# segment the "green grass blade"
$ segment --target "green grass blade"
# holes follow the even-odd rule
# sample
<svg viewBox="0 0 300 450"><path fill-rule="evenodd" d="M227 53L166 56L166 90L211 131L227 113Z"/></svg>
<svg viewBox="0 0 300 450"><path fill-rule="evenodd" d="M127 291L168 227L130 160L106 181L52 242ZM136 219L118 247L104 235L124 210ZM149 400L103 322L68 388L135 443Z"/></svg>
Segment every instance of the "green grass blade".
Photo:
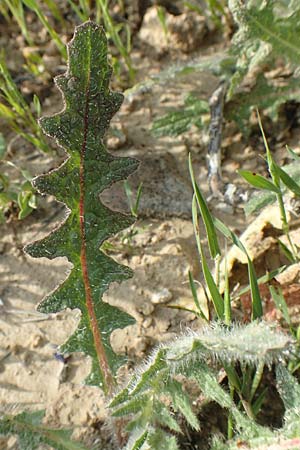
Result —
<svg viewBox="0 0 300 450"><path fill-rule="evenodd" d="M248 272L249 280L252 302L252 319L260 318L263 314L262 301L259 290L257 277L253 263L250 258L246 249L238 237L224 224L218 219L214 217L214 223L216 227L225 237L229 239L245 254L247 258Z"/></svg>
<svg viewBox="0 0 300 450"><path fill-rule="evenodd" d="M291 264L295 263L295 258L292 252L287 246L287 245L283 243L280 239L278 239L278 243L280 248L285 256Z"/></svg>
<svg viewBox="0 0 300 450"><path fill-rule="evenodd" d="M193 298L195 304L197 309L197 311L200 317L204 319L206 321L208 320L203 311L200 305L198 297L197 292L196 286L191 272L189 270L188 274L189 278L189 282Z"/></svg>
<svg viewBox="0 0 300 450"><path fill-rule="evenodd" d="M274 183L262 176L253 172L248 171L244 170L239 170L238 173L250 184L254 187L259 189L263 189L269 191L277 193L277 194L280 193L280 190Z"/></svg>
<svg viewBox="0 0 300 450"><path fill-rule="evenodd" d="M280 178L284 185L298 197L300 197L300 186L282 169L277 165L276 164L277 168L278 174Z"/></svg>
<svg viewBox="0 0 300 450"><path fill-rule="evenodd" d="M267 283L275 277L281 273L286 269L286 266L284 265L279 268L269 272L264 275L257 280L258 285ZM238 293L233 297L236 298L237 298L243 295L249 291L250 290L250 286L246 286L246 287L238 291Z"/></svg>
<svg viewBox="0 0 300 450"><path fill-rule="evenodd" d="M280 195L281 195L279 173L278 175L277 166L274 161L268 144L267 138L266 138L265 134L261 120L261 118L258 110L257 109L257 114L259 126L262 135L265 148L267 157L268 168L273 181L273 182L279 190L280 191L276 193Z"/></svg>
<svg viewBox="0 0 300 450"><path fill-rule="evenodd" d="M225 254L225 280L224 299L224 306L225 322L228 326L231 322L231 300L229 284L229 277L227 265L227 254Z"/></svg>
<svg viewBox="0 0 300 450"><path fill-rule="evenodd" d="M283 295L281 287L276 289L274 286L269 286L270 293L278 310L281 312L287 324L290 326L292 325L291 319L285 299Z"/></svg>
<svg viewBox="0 0 300 450"><path fill-rule="evenodd" d="M203 273L206 283L208 289L217 315L220 320L224 320L224 302L212 275L209 268L205 254L204 254L199 234L198 213L195 193L193 197L192 207L192 211L194 230L195 235L198 249L201 260L201 262Z"/></svg>
<svg viewBox="0 0 300 450"><path fill-rule="evenodd" d="M300 161L300 156L293 150L287 145L286 146L287 151L292 158L296 161Z"/></svg>
<svg viewBox="0 0 300 450"><path fill-rule="evenodd" d="M216 258L217 255L221 255L221 252L219 246L216 232L214 224L213 219L210 213L204 198L202 195L200 190L195 180L191 159L191 155L189 155L189 169L192 182L193 188L197 202L205 228L209 246L210 252L212 258Z"/></svg>
<svg viewBox="0 0 300 450"><path fill-rule="evenodd" d="M253 402L252 406L252 410L254 415L257 416L261 409L267 394L268 388L266 387L259 395L255 401Z"/></svg>

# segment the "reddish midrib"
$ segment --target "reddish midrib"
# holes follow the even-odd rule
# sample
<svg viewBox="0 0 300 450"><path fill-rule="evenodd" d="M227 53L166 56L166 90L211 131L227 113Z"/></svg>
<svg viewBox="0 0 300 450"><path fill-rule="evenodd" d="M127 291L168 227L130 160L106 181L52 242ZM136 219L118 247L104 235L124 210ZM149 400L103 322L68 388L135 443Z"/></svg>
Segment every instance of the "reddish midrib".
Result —
<svg viewBox="0 0 300 450"><path fill-rule="evenodd" d="M85 194L85 185L84 166L89 124L88 125L89 117L89 102L90 90L89 84L86 93L86 100L84 116L84 132L83 141L80 154L80 190L79 213L80 223L81 245L81 262L83 278L85 290L85 295L87 308L92 331L99 364L104 376L106 390L110 391L113 387L114 381L107 359L95 312L93 298L91 290L87 265L86 250L85 218L84 200Z"/></svg>

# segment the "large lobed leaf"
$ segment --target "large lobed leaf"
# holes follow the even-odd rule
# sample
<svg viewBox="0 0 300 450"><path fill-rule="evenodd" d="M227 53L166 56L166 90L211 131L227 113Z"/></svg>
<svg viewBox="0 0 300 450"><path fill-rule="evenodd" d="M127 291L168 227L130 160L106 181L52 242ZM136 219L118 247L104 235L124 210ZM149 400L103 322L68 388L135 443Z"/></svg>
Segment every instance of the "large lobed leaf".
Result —
<svg viewBox="0 0 300 450"><path fill-rule="evenodd" d="M102 296L111 282L124 280L131 276L131 270L118 264L99 250L103 241L133 223L133 217L110 210L100 202L100 193L114 182L124 179L136 169L137 163L136 159L116 157L107 152L102 139L112 117L121 106L123 95L109 91L109 81L112 71L107 61L107 42L103 29L90 21L76 28L74 37L68 46L69 65L66 73L62 76L57 77L55 81L63 96L65 104L64 110L53 116L42 118L40 122L45 133L54 138L68 153L68 157L60 167L35 179L34 184L40 192L53 195L68 207L68 217L61 226L43 239L27 246L26 250L32 257L46 257L51 259L65 255L74 266L68 278L52 293L44 299L38 308L43 312L56 312L66 308L79 308L82 314L80 323L76 331L62 347L63 352L84 352L92 357L92 369L87 382L109 390L113 382L113 375L123 362L123 358L114 353L110 344L110 336L113 330L126 327L134 322L133 318L126 313L104 302Z"/></svg>

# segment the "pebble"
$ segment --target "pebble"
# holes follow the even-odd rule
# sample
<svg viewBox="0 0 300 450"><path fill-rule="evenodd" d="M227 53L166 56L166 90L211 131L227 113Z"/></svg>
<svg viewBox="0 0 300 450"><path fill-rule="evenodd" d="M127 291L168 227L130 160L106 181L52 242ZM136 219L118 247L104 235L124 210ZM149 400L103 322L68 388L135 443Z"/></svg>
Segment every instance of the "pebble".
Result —
<svg viewBox="0 0 300 450"><path fill-rule="evenodd" d="M144 302L146 303L141 304L137 309L139 313L141 313L145 316L149 316L154 310L154 305L148 302Z"/></svg>
<svg viewBox="0 0 300 450"><path fill-rule="evenodd" d="M152 317L148 317L143 321L142 326L145 328L149 328L152 324L153 320Z"/></svg>
<svg viewBox="0 0 300 450"><path fill-rule="evenodd" d="M161 304L166 303L172 299L173 295L169 289L165 288L163 288L163 289L159 291L152 294L151 299L151 303L156 304Z"/></svg>

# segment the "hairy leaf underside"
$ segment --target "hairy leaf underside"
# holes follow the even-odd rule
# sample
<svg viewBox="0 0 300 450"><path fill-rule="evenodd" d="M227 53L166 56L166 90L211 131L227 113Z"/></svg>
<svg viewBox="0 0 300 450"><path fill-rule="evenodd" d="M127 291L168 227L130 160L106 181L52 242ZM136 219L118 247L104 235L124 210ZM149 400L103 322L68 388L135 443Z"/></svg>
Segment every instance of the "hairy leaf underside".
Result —
<svg viewBox="0 0 300 450"><path fill-rule="evenodd" d="M172 450L178 450L179 446L169 432L179 432L179 426L174 417L174 412L181 414L192 429L199 430L199 423L191 404L191 400L176 377L179 375L195 381L199 386L206 399L217 402L220 406L231 411L235 420L237 428L245 430L247 428L251 437L261 429L254 421L249 419L237 408L230 395L219 383L217 375L219 366L240 364L245 368L249 366L255 367L262 363L268 366L284 361L289 358L293 350L293 342L287 334L276 330L274 326L263 322L252 322L245 326L233 325L230 329L221 324L205 327L196 332L191 332L157 348L144 366L139 367L126 387L114 396L110 404L112 415L118 419L128 417L129 421L126 428L130 435L128 443L124 450L159 450L163 449ZM172 410L167 405L166 398L170 399Z"/></svg>
<svg viewBox="0 0 300 450"><path fill-rule="evenodd" d="M112 282L129 278L132 274L130 269L120 265L100 251L101 244L109 237L133 223L134 218L109 209L101 203L100 193L115 182L124 179L136 169L138 164L135 159L116 157L107 152L103 142L103 138L112 117L120 107L123 97L120 93L114 93L109 90L109 81L112 71L107 61L107 42L103 29L90 21L76 28L74 36L68 47L69 64L67 72L62 76L57 77L55 81L63 96L65 105L64 109L54 116L41 118L40 123L46 134L54 138L68 152L68 157L60 167L35 179L34 184L40 192L53 195L68 207L68 217L61 226L43 239L27 246L26 250L31 256L53 258L64 256L74 265L68 278L38 306L39 311L47 313L60 311L66 308L79 308L81 312L81 319L77 330L61 348L63 352L83 352L92 358L92 368L87 383L102 386L104 390L109 390L113 381L113 376L124 359L114 353L110 344L110 336L113 330L126 327L134 322L133 318L124 312L104 302L102 296Z"/></svg>

